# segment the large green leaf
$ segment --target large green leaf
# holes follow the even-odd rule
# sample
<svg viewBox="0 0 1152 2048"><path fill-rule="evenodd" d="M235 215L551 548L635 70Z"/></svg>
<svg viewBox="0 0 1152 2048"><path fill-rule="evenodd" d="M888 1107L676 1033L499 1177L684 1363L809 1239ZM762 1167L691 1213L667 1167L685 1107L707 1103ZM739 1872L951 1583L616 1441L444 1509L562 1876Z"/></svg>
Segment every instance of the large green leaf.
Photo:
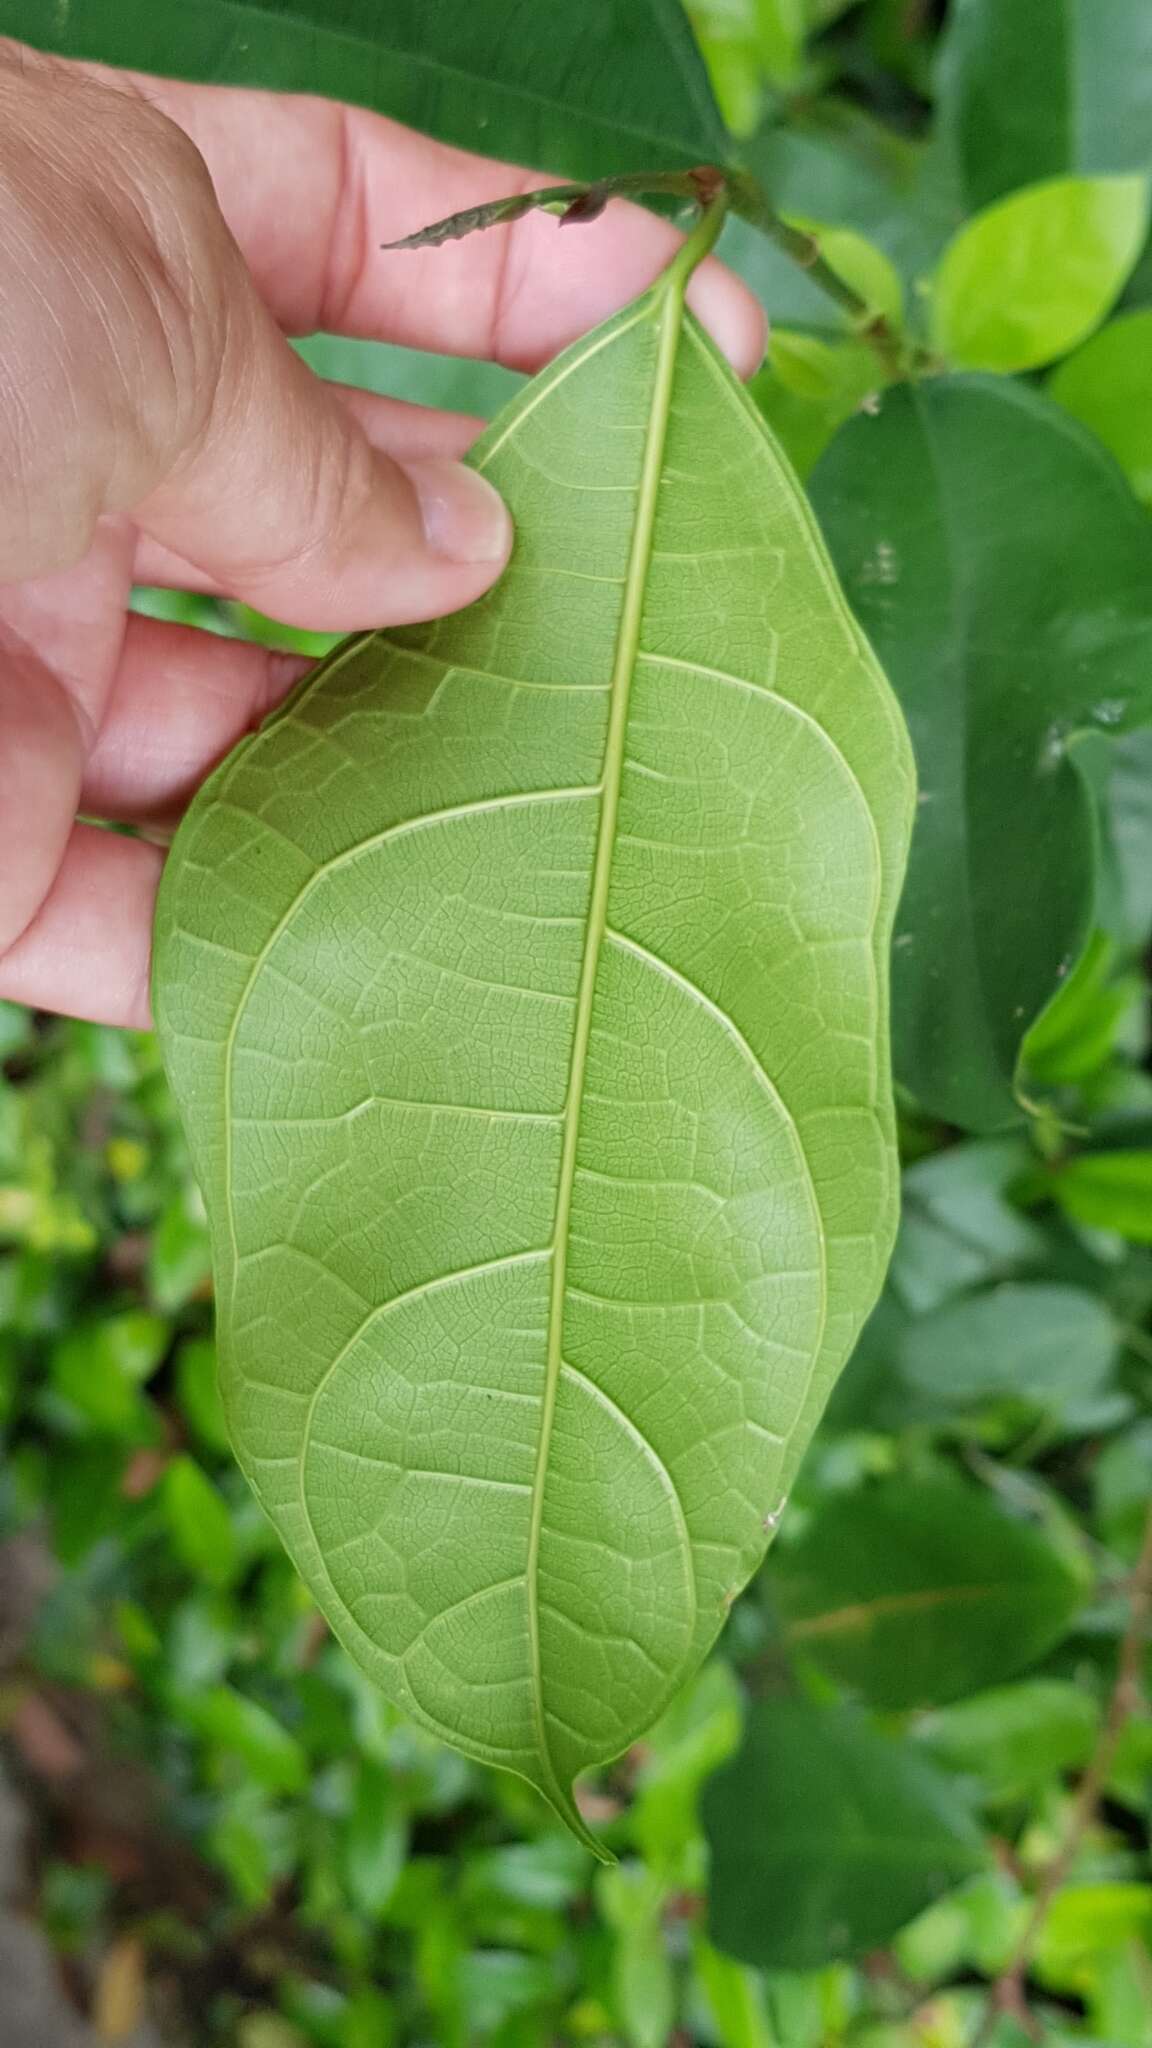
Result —
<svg viewBox="0 0 1152 2048"><path fill-rule="evenodd" d="M810 1970L882 1944L932 1900L979 1868L984 1859L978 1832L953 1787L920 1753L873 1730L858 1712L791 1699L758 1701L750 1710L742 1749L713 1778L703 1794L703 1817L711 1848L710 1931L716 1945L746 1962L776 1969Z"/></svg>
<svg viewBox="0 0 1152 2048"><path fill-rule="evenodd" d="M1097 174L1152 168L1152 132L1147 115L1152 86L1152 10L1145 0L953 0L938 69L941 125L968 203L977 207L1038 179L1069 172Z"/></svg>
<svg viewBox="0 0 1152 2048"><path fill-rule="evenodd" d="M683 265L528 386L480 441L474 459L504 492L518 524L516 557L495 593L454 619L349 643L207 784L177 837L157 918L156 1012L212 1220L226 1409L241 1462L342 1640L403 1708L474 1755L522 1773L568 1815L573 1774L618 1752L654 1718L717 1634L732 1596L759 1561L806 1440L881 1282L897 1203L887 1053L887 955L909 824L911 765L897 709L837 588L803 497L747 395L698 327L682 323Z"/></svg>
<svg viewBox="0 0 1152 2048"><path fill-rule="evenodd" d="M860 415L844 427L813 472L812 492L846 588L900 695L917 751L921 805L894 950L896 1072L925 1105L964 1127L989 1130L1018 1114L1012 1088L1021 1040L1086 940L1093 906L1097 849L1094 803L1071 744L1078 730L1115 731L1152 715L1152 560L1147 521L1110 456L1043 397L1002 379L934 378L884 395L876 416Z"/></svg>
<svg viewBox="0 0 1152 2048"><path fill-rule="evenodd" d="M1066 1557L1032 1524L1008 1513L989 1493L946 1477L922 1481L897 1478L828 1499L798 1541L777 1555L771 1569L771 1589L787 1620L789 1637L823 1671L879 1707L898 1708L933 1705L999 1682L1034 1661L1062 1634L1085 1592L1081 1577Z"/></svg>
<svg viewBox="0 0 1152 2048"><path fill-rule="evenodd" d="M0 29L47 50L204 81L305 91L365 105L453 143L577 177L725 160L727 137L680 0L580 0L579 7L557 8L537 0L333 0L117 0L68 0L3 0Z"/></svg>

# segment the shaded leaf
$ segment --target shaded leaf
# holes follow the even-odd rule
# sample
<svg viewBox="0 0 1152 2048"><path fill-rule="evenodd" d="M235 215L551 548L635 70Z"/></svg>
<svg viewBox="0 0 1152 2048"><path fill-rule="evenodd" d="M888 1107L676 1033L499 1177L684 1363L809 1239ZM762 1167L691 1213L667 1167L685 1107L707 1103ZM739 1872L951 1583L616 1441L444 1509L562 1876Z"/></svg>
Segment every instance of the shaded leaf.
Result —
<svg viewBox="0 0 1152 2048"><path fill-rule="evenodd" d="M1099 1392L1112 1372L1118 1344L1117 1326L1105 1305L1088 1292L1073 1287L1036 1284L1005 1284L954 1303L909 1324L899 1342L900 1375L919 1392L926 1414L954 1414L1008 1396L1051 1415Z"/></svg>
<svg viewBox="0 0 1152 2048"><path fill-rule="evenodd" d="M866 343L850 338L833 340L773 327L766 364L751 383L752 394L800 477L807 475L840 426L874 393L882 380L875 351Z"/></svg>
<svg viewBox="0 0 1152 2048"><path fill-rule="evenodd" d="M901 1225L890 1273L890 1289L909 1312L924 1315L951 1298L986 1282L1033 1269L1044 1260L1048 1249L1044 1233L1007 1199L1012 1183L1032 1165L1032 1152L1022 1138L988 1139L954 1146L915 1163L904 1174Z"/></svg>
<svg viewBox="0 0 1152 2048"><path fill-rule="evenodd" d="M1133 178L1062 179L1034 185L995 203L962 228L945 251L934 281L932 315L935 344L958 367L1013 372L1034 368L1070 351L1099 325L1119 294L1142 248L1148 223L1148 180Z"/></svg>
<svg viewBox="0 0 1152 2048"><path fill-rule="evenodd" d="M366 1758L360 1762L356 1777L353 1803L342 1836L342 1859L346 1884L356 1911L370 1920L377 1920L391 1899L408 1854L408 1821L392 1774L384 1765Z"/></svg>
<svg viewBox="0 0 1152 2048"><path fill-rule="evenodd" d="M1082 1769L1091 1754L1100 1722L1099 1707L1083 1687L1068 1680L1039 1677L975 1695L925 1717L916 1733L946 1765L977 1778L983 1799L999 1800L1021 1797L1061 1774Z"/></svg>
<svg viewBox="0 0 1152 2048"><path fill-rule="evenodd" d="M979 207L1018 188L1061 173L1112 173L1144 170L1152 166L1148 110L1152 87L1152 12L1143 0L992 0L953 0L941 49L937 77L941 126L968 204Z"/></svg>
<svg viewBox="0 0 1152 2048"><path fill-rule="evenodd" d="M51 1361L51 1383L55 1391L95 1429L121 1436L146 1435L150 1427L147 1409L138 1390L157 1368L169 1342L169 1329L161 1318L141 1310L127 1310L115 1315L83 1323L69 1331L54 1348Z"/></svg>
<svg viewBox="0 0 1152 2048"><path fill-rule="evenodd" d="M294 342L297 351L321 377L419 404L465 412L487 419L525 383L523 377L496 364L429 353L383 343L319 334Z"/></svg>
<svg viewBox="0 0 1152 2048"><path fill-rule="evenodd" d="M226 1756L238 1762L255 1785L272 1792L301 1793L308 1783L308 1762L302 1747L260 1703L222 1684L182 1701L179 1713L187 1725Z"/></svg>
<svg viewBox="0 0 1152 2048"><path fill-rule="evenodd" d="M216 1584L226 1585L234 1578L237 1567L237 1548L230 1511L216 1488L192 1459L182 1455L171 1462L164 1476L163 1504L174 1552L190 1569Z"/></svg>
<svg viewBox="0 0 1152 2048"><path fill-rule="evenodd" d="M766 1545L772 1516L881 1278L894 1224L895 1180L885 1054L887 933L908 827L909 766L896 710L835 588L806 507L745 393L695 324L681 326L682 265L553 366L492 427L474 455L513 508L519 550L494 593L454 619L348 644L205 786L170 856L158 926L156 1003L214 1225L225 1404L241 1461L342 1640L404 1710L473 1754L527 1776L570 1818L574 1773L625 1748L693 1671Z"/></svg>
<svg viewBox="0 0 1152 2048"><path fill-rule="evenodd" d="M827 1499L797 1541L775 1555L768 1582L787 1623L788 1640L828 1675L882 1708L904 1708L946 1701L998 1682L1039 1658L1063 1633L1085 1594L1082 1576L1035 1525L1008 1513L992 1495L967 1483L944 1477L925 1481L896 1478Z"/></svg>
<svg viewBox="0 0 1152 2048"><path fill-rule="evenodd" d="M980 1867L984 1857L979 1834L953 1788L915 1749L875 1732L856 1711L821 1707L797 1700L760 1701L750 1708L743 1747L707 1786L702 1807L711 1849L710 1932L718 1947L746 1962L773 1969L810 1970L879 1945L942 1893Z"/></svg>
<svg viewBox="0 0 1152 2048"><path fill-rule="evenodd" d="M1021 1040L1087 939L1093 906L1097 847L1093 800L1070 743L1079 730L1115 731L1152 713L1152 559L1145 517L1109 456L1043 398L1005 380L939 378L884 394L877 416L859 415L842 429L812 475L812 492L850 598L894 682L913 733L922 801L893 949L895 1071L926 1107L964 1127L989 1130L1019 1114L1013 1087Z"/></svg>
<svg viewBox="0 0 1152 2048"><path fill-rule="evenodd" d="M207 82L302 91L364 105L458 145L578 177L725 159L728 139L679 0L588 0L567 12L530 0L400 0L282 0L129 0L111 8L103 0L9 0L4 29L43 49Z"/></svg>

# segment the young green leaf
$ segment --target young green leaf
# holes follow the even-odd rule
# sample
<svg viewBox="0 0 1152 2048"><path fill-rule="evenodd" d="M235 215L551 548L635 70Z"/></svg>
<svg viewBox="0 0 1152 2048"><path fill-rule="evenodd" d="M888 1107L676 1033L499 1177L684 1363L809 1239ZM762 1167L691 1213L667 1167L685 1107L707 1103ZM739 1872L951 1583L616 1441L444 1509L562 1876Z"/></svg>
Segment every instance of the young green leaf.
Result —
<svg viewBox="0 0 1152 2048"><path fill-rule="evenodd" d="M933 287L933 333L939 352L959 367L1007 372L1023 371L1050 362L1078 345L1100 324L1121 290L1143 246L1148 226L1148 180L1142 177L1054 179L1022 190L986 209L959 231L943 255Z"/></svg>
<svg viewBox="0 0 1152 2048"><path fill-rule="evenodd" d="M512 507L519 539L511 568L492 595L453 619L348 643L212 779L189 812L168 865L157 926L156 1011L213 1223L224 1397L239 1458L339 1636L402 1708L472 1755L521 1773L578 1827L569 1787L578 1771L617 1754L654 1719L702 1657L759 1558L808 1436L880 1283L895 1223L896 1186L887 1055L887 955L909 826L911 767L900 716L835 584L802 495L742 387L683 307L688 261L549 368L491 426L473 456Z"/></svg>
<svg viewBox="0 0 1152 2048"><path fill-rule="evenodd" d="M1110 456L1040 395L998 378L936 378L883 394L877 416L859 415L842 429L813 472L812 493L846 588L900 695L917 747L921 807L894 951L896 1071L925 1107L968 1129L991 1130L1021 1114L1013 1089L1021 1041L1086 943L1093 910L1098 846L1094 798L1077 764L1077 732L1116 733L1147 719L1152 708L1152 560L1146 519Z"/></svg>
<svg viewBox="0 0 1152 2048"><path fill-rule="evenodd" d="M104 0L11 0L2 17L5 32L63 54L217 83L303 91L370 107L451 143L578 177L725 160L730 144L680 0L582 0L578 7L558 9L536 0L387 0L235 0L123 0L113 8Z"/></svg>
<svg viewBox="0 0 1152 2048"><path fill-rule="evenodd" d="M1066 1162L1052 1178L1052 1194L1071 1219L1091 1228L1111 1231L1136 1243L1152 1244L1152 1150L1119 1150L1084 1153Z"/></svg>

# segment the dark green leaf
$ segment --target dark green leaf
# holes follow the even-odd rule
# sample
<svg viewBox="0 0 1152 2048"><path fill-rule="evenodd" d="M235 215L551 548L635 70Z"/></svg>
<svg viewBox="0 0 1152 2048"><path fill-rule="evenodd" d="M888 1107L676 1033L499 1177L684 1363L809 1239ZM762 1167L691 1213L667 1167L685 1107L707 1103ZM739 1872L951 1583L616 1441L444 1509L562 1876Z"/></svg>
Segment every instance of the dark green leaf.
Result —
<svg viewBox="0 0 1152 2048"><path fill-rule="evenodd" d="M1152 94L1152 12L1144 0L953 0L938 73L942 128L969 206L980 206L1022 186L1062 173L1119 173L1149 169L1152 159L1148 109Z"/></svg>
<svg viewBox="0 0 1152 2048"><path fill-rule="evenodd" d="M787 1623L788 1639L828 1675L882 1708L903 1708L945 1701L999 1682L1038 1659L1064 1631L1085 1594L1082 1575L1035 1525L1011 1514L988 1492L951 1478L918 1481L895 1478L823 1501L797 1542L776 1553L768 1571L768 1582Z"/></svg>
<svg viewBox="0 0 1152 2048"><path fill-rule="evenodd" d="M1096 839L1093 802L1069 742L1079 729L1115 730L1152 712L1152 561L1147 522L1110 457L1042 397L1003 380L939 378L883 395L877 417L861 415L842 429L813 474L812 491L848 592L892 678L913 732L922 803L893 949L896 1072L926 1107L969 1129L992 1129L1018 1114L1013 1087L1022 1036L1073 963L1087 936L1095 889Z"/></svg>
<svg viewBox="0 0 1152 2048"><path fill-rule="evenodd" d="M772 1969L809 1970L880 1945L935 1898L982 1865L981 1840L966 1810L945 1778L912 1748L881 1735L854 1711L781 1700L760 1702L750 1709L742 1749L711 1781L704 1794L703 1815L711 1849L710 1932L717 1945L742 1960Z"/></svg>
<svg viewBox="0 0 1152 2048"><path fill-rule="evenodd" d="M455 144L580 178L725 160L728 140L679 0L585 0L569 11L527 0L365 0L121 0L113 7L105 0L8 0L3 29L45 49L208 82L303 91L368 106Z"/></svg>
<svg viewBox="0 0 1152 2048"><path fill-rule="evenodd" d="M1152 727L1122 735L1111 749L1111 772L1106 785L1103 825L1112 864L1113 890L1108 925L1128 948L1141 949L1152 931Z"/></svg>

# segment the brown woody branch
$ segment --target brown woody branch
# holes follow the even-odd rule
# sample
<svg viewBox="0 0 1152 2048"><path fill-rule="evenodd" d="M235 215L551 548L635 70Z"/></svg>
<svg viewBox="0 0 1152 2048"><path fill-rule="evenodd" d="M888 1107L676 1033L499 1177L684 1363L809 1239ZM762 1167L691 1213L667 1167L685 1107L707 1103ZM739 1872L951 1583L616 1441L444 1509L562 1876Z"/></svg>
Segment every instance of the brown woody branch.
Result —
<svg viewBox="0 0 1152 2048"><path fill-rule="evenodd" d="M1116 1678L1095 1748L1078 1786L1064 1840L1040 1879L1028 1920L1011 1960L990 1987L987 2003L970 2048L985 2048L1002 2016L1008 2015L1027 2025L1026 1977L1049 1910L1069 1875L1087 1831L1093 1823L1125 1729L1141 1704L1143 1651L1152 1625L1152 1506L1148 1512L1139 1555L1128 1585L1129 1615L1120 1648Z"/></svg>

